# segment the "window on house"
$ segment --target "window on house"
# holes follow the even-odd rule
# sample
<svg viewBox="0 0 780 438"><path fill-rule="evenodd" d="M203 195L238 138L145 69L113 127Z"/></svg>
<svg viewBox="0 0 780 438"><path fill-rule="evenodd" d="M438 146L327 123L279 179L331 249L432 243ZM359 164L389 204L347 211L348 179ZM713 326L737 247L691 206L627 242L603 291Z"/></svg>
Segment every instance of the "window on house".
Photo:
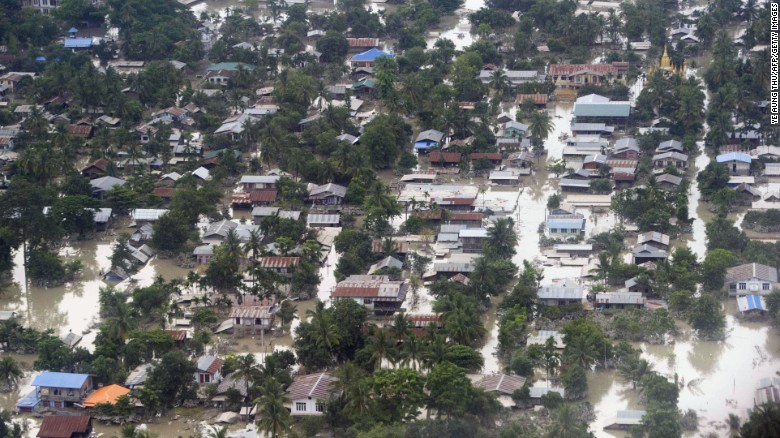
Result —
<svg viewBox="0 0 780 438"><path fill-rule="evenodd" d="M556 228L551 228L550 231L550 233L557 233L558 231L558 229Z"/></svg>
<svg viewBox="0 0 780 438"><path fill-rule="evenodd" d="M372 304L373 302L373 300L369 298L365 298L363 301L364 304Z"/></svg>
<svg viewBox="0 0 780 438"><path fill-rule="evenodd" d="M53 395L57 396L62 395L61 389L57 388L54 388L52 392L52 396Z"/></svg>
<svg viewBox="0 0 780 438"><path fill-rule="evenodd" d="M306 403L304 402L296 402L296 411L306 411Z"/></svg>
<svg viewBox="0 0 780 438"><path fill-rule="evenodd" d="M324 412L325 408L324 404L320 403L316 403L315 408L317 412Z"/></svg>
<svg viewBox="0 0 780 438"><path fill-rule="evenodd" d="M738 289L741 290L746 290L747 288L747 283L742 282L744 283L738 283Z"/></svg>
<svg viewBox="0 0 780 438"><path fill-rule="evenodd" d="M770 284L768 283L763 283L762 285L762 289L765 290L770 290Z"/></svg>

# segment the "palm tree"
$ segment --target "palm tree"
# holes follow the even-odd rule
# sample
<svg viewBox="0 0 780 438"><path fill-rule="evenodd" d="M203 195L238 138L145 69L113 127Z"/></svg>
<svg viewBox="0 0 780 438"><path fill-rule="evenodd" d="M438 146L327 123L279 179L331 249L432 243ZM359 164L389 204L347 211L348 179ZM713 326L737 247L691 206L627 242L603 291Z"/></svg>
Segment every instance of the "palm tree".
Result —
<svg viewBox="0 0 780 438"><path fill-rule="evenodd" d="M545 438L571 438L583 436L587 433L587 424L577 418L577 416L572 406L567 403L558 408L554 420L545 435Z"/></svg>
<svg viewBox="0 0 780 438"><path fill-rule="evenodd" d="M134 312L126 302L118 301L111 311L111 315L107 319L109 329L114 330L114 334L124 341L131 330L135 328L137 323Z"/></svg>
<svg viewBox="0 0 780 438"><path fill-rule="evenodd" d="M229 431L229 430L227 426L223 426L220 428L215 427L217 426L212 426L211 429L208 434L208 438L227 438Z"/></svg>
<svg viewBox="0 0 780 438"><path fill-rule="evenodd" d="M410 366L416 371L422 357L422 346L418 337L412 333L412 334L405 339L401 347L401 355L403 366Z"/></svg>
<svg viewBox="0 0 780 438"><path fill-rule="evenodd" d="M620 365L617 372L626 380L631 381L634 390L636 390L638 384L642 381L643 377L653 372L653 365L644 359L631 359Z"/></svg>
<svg viewBox="0 0 780 438"><path fill-rule="evenodd" d="M601 252L598 256L598 266L591 269L591 273L595 274L597 278L602 279L604 287L606 287L608 282L609 273L611 266L610 255L606 252Z"/></svg>
<svg viewBox="0 0 780 438"><path fill-rule="evenodd" d="M490 88L492 88L501 99L508 89L510 85L505 70L502 68L496 68L491 75Z"/></svg>
<svg viewBox="0 0 780 438"><path fill-rule="evenodd" d="M291 419L290 412L285 405L291 402L279 383L273 378L268 378L261 389L261 396L254 401L260 406L259 413L260 419L257 426L273 438L285 436L291 425Z"/></svg>
<svg viewBox="0 0 780 438"><path fill-rule="evenodd" d="M445 338L439 335L435 335L435 337L431 342L427 344L423 351L423 362L428 369L432 369L437 364L446 360L449 348Z"/></svg>
<svg viewBox="0 0 780 438"><path fill-rule="evenodd" d="M341 341L336 326L329 315L325 313L324 304L319 300L313 312L312 310L307 311L307 315L311 318L310 323L314 329L315 335L315 342L318 347L325 349L329 351L333 351L333 347Z"/></svg>
<svg viewBox="0 0 780 438"><path fill-rule="evenodd" d="M389 328L397 340L404 340L411 331L411 327L408 319L403 311L401 311L394 316L393 325Z"/></svg>
<svg viewBox="0 0 780 438"><path fill-rule="evenodd" d="M493 256L497 259L511 259L515 254L515 248L517 244L517 235L514 229L514 220L510 217L498 219L488 231L488 235L486 244Z"/></svg>
<svg viewBox="0 0 780 438"><path fill-rule="evenodd" d="M584 369L590 369L591 365L596 361L596 348L592 338L581 335L573 339L566 345L565 356L569 363L575 363L579 365Z"/></svg>
<svg viewBox="0 0 780 438"><path fill-rule="evenodd" d="M297 306L293 304L293 302L288 300L284 300L281 304L279 309L276 314L281 320L282 331L284 331L285 326L294 320L295 316L297 313Z"/></svg>
<svg viewBox="0 0 780 438"><path fill-rule="evenodd" d="M394 355L395 346L392 341L387 335L385 330L378 330L376 334L370 339L367 347L371 353L370 360L374 365L375 368L382 368L382 363L384 359L388 359Z"/></svg>
<svg viewBox="0 0 780 438"><path fill-rule="evenodd" d="M554 125L550 116L546 111L535 111L530 116L528 120L529 130L531 141L535 151L540 151L544 149L543 142L554 129Z"/></svg>
<svg viewBox="0 0 780 438"><path fill-rule="evenodd" d="M254 355L249 354L236 357L236 368L233 374L236 379L245 378L245 388L248 395L250 390L256 381L259 373L258 364Z"/></svg>
<svg viewBox="0 0 780 438"><path fill-rule="evenodd" d="M12 387L16 386L18 380L24 375L18 364L14 358L6 355L0 359L0 377L5 384Z"/></svg>

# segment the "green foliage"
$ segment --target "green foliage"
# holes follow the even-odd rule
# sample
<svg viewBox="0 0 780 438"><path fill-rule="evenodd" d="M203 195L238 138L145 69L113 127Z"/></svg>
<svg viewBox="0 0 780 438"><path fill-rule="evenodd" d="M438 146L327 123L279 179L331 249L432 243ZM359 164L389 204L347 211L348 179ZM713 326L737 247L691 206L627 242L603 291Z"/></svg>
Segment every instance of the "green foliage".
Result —
<svg viewBox="0 0 780 438"><path fill-rule="evenodd" d="M750 416L740 429L739 436L743 438L759 438L775 436L780 432L780 408L776 404L768 403L757 407L752 411Z"/></svg>
<svg viewBox="0 0 780 438"><path fill-rule="evenodd" d="M665 378L655 373L650 373L643 378L642 383L647 401L646 413L642 419L642 427L647 434L648 438L677 437L682 436L682 429L679 421L680 415L677 406L679 391L676 385Z"/></svg>
<svg viewBox="0 0 780 438"><path fill-rule="evenodd" d="M26 262L27 272L28 277L35 282L42 283L57 283L63 281L66 275L66 269L64 264L57 254L45 248L38 247L29 249Z"/></svg>
<svg viewBox="0 0 780 438"><path fill-rule="evenodd" d="M325 35L320 37L317 41L316 45L317 51L321 52L322 56L321 60L325 62L337 62L342 60L349 50L349 46L347 41L343 34L335 31L328 31Z"/></svg>
<svg viewBox="0 0 780 438"><path fill-rule="evenodd" d="M585 397L588 389L587 378L585 370L580 365L575 365L566 370L563 375L563 382L567 400L577 400Z"/></svg>
<svg viewBox="0 0 780 438"><path fill-rule="evenodd" d="M498 334L499 350L506 352L511 351L521 346L525 343L526 333L527 312L525 308L518 306L506 309L499 322L499 330Z"/></svg>
<svg viewBox="0 0 780 438"><path fill-rule="evenodd" d="M169 212L161 217L152 225L154 232L152 239L152 246L159 250L174 253L180 251L189 238L191 228L186 217L175 210Z"/></svg>
<svg viewBox="0 0 780 438"><path fill-rule="evenodd" d="M649 185L646 187L623 190L613 196L612 207L618 217L634 222L639 227L640 231L651 231L668 232L673 228L669 221L673 216L684 221L688 221L687 212L688 207L687 194L668 193L653 185Z"/></svg>
<svg viewBox="0 0 780 438"><path fill-rule="evenodd" d="M726 249L719 248L708 252L704 260L701 265L701 279L704 289L708 291L716 292L723 288L725 274L727 269L737 264L738 260L736 256L730 251Z"/></svg>
<svg viewBox="0 0 780 438"><path fill-rule="evenodd" d="M465 411L470 392L473 390L470 382L463 369L448 362L443 362L433 367L427 378L425 386L428 391L428 407L436 410L438 416L446 415L449 416L460 415Z"/></svg>
<svg viewBox="0 0 780 438"><path fill-rule="evenodd" d="M780 229L780 210L772 209L764 211L749 210L745 215L742 224L742 228L765 232L774 232Z"/></svg>
<svg viewBox="0 0 780 438"><path fill-rule="evenodd" d="M695 330L703 337L718 337L722 335L726 325L725 314L722 309L720 301L712 295L704 292L700 297L694 299L688 311L688 321Z"/></svg>
<svg viewBox="0 0 780 438"><path fill-rule="evenodd" d="M721 189L725 188L730 178L730 173L728 167L724 164L711 161L703 170L699 172L696 178L697 179L698 187L703 197L708 198Z"/></svg>
<svg viewBox="0 0 780 438"><path fill-rule="evenodd" d="M707 239L707 250L712 251L716 249L724 249L738 253L742 251L747 245L748 239L744 232L734 226L734 222L723 216L719 215L707 224L705 228Z"/></svg>
<svg viewBox="0 0 780 438"><path fill-rule="evenodd" d="M196 372L196 367L194 363L188 360L180 350L173 350L163 355L159 364L150 371L144 388L154 394L159 400L161 405L165 407L171 407L195 396L195 383L192 375Z"/></svg>
<svg viewBox="0 0 780 438"><path fill-rule="evenodd" d="M419 410L425 403L425 397L423 390L426 381L418 372L408 368L392 369L393 370L381 369L376 371L370 378L370 384L373 391L376 395L375 414L376 419L384 423L390 423L410 420L416 418Z"/></svg>

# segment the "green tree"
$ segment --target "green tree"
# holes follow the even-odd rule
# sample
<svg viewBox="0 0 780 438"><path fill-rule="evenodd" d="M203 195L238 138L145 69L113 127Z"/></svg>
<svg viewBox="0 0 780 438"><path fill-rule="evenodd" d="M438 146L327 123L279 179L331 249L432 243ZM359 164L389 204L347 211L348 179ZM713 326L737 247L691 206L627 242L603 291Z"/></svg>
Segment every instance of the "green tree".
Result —
<svg viewBox="0 0 780 438"><path fill-rule="evenodd" d="M425 404L425 395L423 391L425 382L422 376L416 371L406 368L389 370L385 369L377 370L370 379L371 385L375 398L376 409L374 414L376 419L384 423L390 423L404 421L408 421L417 417L419 409Z"/></svg>
<svg viewBox="0 0 780 438"><path fill-rule="evenodd" d="M767 403L757 407L752 411L750 416L740 429L739 437L743 438L759 438L772 437L780 435L780 408L775 404Z"/></svg>
<svg viewBox="0 0 780 438"><path fill-rule="evenodd" d="M571 404L563 404L555 413L554 420L545 435L545 438L585 438L589 436L588 425L578 417Z"/></svg>
<svg viewBox="0 0 780 438"><path fill-rule="evenodd" d="M488 256L497 259L511 259L516 253L515 248L517 244L517 235L514 229L514 221L510 218L501 218L496 221L491 228L488 229L488 236L485 243L486 252Z"/></svg>
<svg viewBox="0 0 780 438"><path fill-rule="evenodd" d="M528 118L529 132L534 150L539 151L544 150L543 142L554 129L554 125L550 116L546 111L534 111Z"/></svg>
<svg viewBox="0 0 780 438"><path fill-rule="evenodd" d="M0 359L0 377L6 386L15 387L19 379L23 376L23 372L14 358L7 355Z"/></svg>
<svg viewBox="0 0 780 438"><path fill-rule="evenodd" d="M272 438L276 438L282 436L286 436L291 424L291 418L289 410L284 405L291 402L280 385L275 379L271 378L266 380L260 391L261 395L255 402L259 407L260 420L258 422L258 427Z"/></svg>
<svg viewBox="0 0 780 438"><path fill-rule="evenodd" d="M701 265L701 280L706 291L717 292L721 290L724 284L725 273L727 269L737 264L738 260L736 256L730 251L726 249L719 248L708 252L704 260Z"/></svg>
<svg viewBox="0 0 780 438"><path fill-rule="evenodd" d="M145 387L150 391L154 391L162 407L172 407L176 404L180 404L187 400L195 397L195 384L193 376L197 370L195 364L187 359L181 351L177 350L173 350L162 356L160 363L150 371Z"/></svg>
<svg viewBox="0 0 780 438"><path fill-rule="evenodd" d="M464 412L469 396L470 391L472 390L471 383L462 368L447 362L435 365L429 374L425 385L428 390L428 408L437 410L437 416L447 415L448 417L460 415Z"/></svg>
<svg viewBox="0 0 780 438"><path fill-rule="evenodd" d="M713 337L722 335L726 322L725 316L720 301L711 294L705 293L699 297L694 299L688 311L688 320L692 327L701 335L707 337Z"/></svg>

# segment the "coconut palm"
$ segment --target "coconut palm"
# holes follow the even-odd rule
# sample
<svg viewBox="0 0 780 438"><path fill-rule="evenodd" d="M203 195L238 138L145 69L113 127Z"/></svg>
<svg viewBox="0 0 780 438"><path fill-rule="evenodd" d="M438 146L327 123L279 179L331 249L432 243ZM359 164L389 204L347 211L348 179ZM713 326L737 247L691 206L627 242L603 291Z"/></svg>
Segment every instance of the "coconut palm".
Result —
<svg viewBox="0 0 780 438"><path fill-rule="evenodd" d="M243 378L245 381L245 389L248 395L251 388L257 380L259 373L259 368L255 356L251 354L236 357L236 367L233 373L234 378L239 379Z"/></svg>
<svg viewBox="0 0 780 438"><path fill-rule="evenodd" d="M609 272L611 267L611 263L610 256L607 252L601 252L598 256L598 265L590 270L590 272L603 281L603 285L606 287L608 282Z"/></svg>
<svg viewBox="0 0 780 438"><path fill-rule="evenodd" d="M490 76L491 80L489 86L497 93L495 94L502 98L509 88L510 84L505 71L503 68L498 68L494 70Z"/></svg>
<svg viewBox="0 0 780 438"><path fill-rule="evenodd" d="M412 333L412 334L405 339L401 347L401 354L402 364L405 366L409 366L416 370L422 358L422 347L421 342L417 336Z"/></svg>
<svg viewBox="0 0 780 438"><path fill-rule="evenodd" d="M294 320L297 313L297 306L293 304L293 302L288 300L284 300L281 304L279 309L276 314L280 318L281 322L282 330L284 330L285 326Z"/></svg>
<svg viewBox="0 0 780 438"><path fill-rule="evenodd" d="M597 354L595 345L592 339L583 335L574 338L567 343L564 354L567 362L580 365L583 369L589 369L596 360L596 356Z"/></svg>
<svg viewBox="0 0 780 438"><path fill-rule="evenodd" d="M402 340L406 338L411 331L411 326L403 310L395 315L392 326L390 328L391 332L397 340Z"/></svg>
<svg viewBox="0 0 780 438"><path fill-rule="evenodd" d="M382 364L383 360L394 357L395 350L395 346L390 337L388 337L385 330L378 330L376 334L371 338L369 340L367 347L369 352L371 353L370 358L371 363L373 363L375 368L382 368Z"/></svg>
<svg viewBox="0 0 780 438"><path fill-rule="evenodd" d="M557 411L554 420L548 429L545 438L571 438L583 436L587 435L587 424L579 419L571 405L564 403Z"/></svg>
<svg viewBox="0 0 780 438"><path fill-rule="evenodd" d="M554 129L554 125L550 116L546 111L535 111L528 117L529 133L531 137L531 142L535 151L543 150L543 143L544 141Z"/></svg>
<svg viewBox="0 0 780 438"><path fill-rule="evenodd" d="M14 358L7 355L0 359L0 378L7 385L14 387L22 376L23 372Z"/></svg>
<svg viewBox="0 0 780 438"><path fill-rule="evenodd" d="M618 369L620 376L626 380L631 382L634 390L636 390L638 384L642 381L643 377L653 372L653 365L644 359L631 359L621 364Z"/></svg>
<svg viewBox="0 0 780 438"><path fill-rule="evenodd" d="M442 362L446 359L448 352L448 346L445 338L440 335L436 335L431 342L427 344L423 351L423 362L428 369L430 369L437 364Z"/></svg>
<svg viewBox="0 0 780 438"><path fill-rule="evenodd" d="M229 430L227 426L223 426L220 428L215 427L217 426L212 426L208 434L208 438L227 438L228 436Z"/></svg>
<svg viewBox="0 0 780 438"><path fill-rule="evenodd" d="M499 219L495 222L493 227L488 230L488 235L486 244L492 256L498 259L511 259L515 254L515 248L517 244L517 235L514 229L514 223L513 219L508 217Z"/></svg>
<svg viewBox="0 0 780 438"><path fill-rule="evenodd" d="M117 301L113 307L108 318L107 317L108 326L121 340L125 340L129 332L136 327L137 321L134 312L126 302L122 301Z"/></svg>
<svg viewBox="0 0 780 438"><path fill-rule="evenodd" d="M272 438L286 436L291 424L291 418L289 410L284 405L291 402L278 382L272 378L267 379L260 392L261 396L254 401L260 406L259 413L260 419L257 424L259 428L265 432Z"/></svg>

